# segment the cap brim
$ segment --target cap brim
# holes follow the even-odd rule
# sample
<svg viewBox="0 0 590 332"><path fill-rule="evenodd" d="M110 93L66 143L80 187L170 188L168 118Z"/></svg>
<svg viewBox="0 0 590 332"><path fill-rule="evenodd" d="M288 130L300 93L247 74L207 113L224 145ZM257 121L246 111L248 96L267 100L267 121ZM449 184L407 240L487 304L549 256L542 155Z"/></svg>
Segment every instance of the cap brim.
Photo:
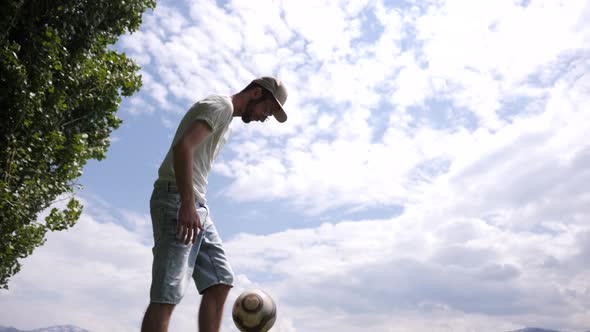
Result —
<svg viewBox="0 0 590 332"><path fill-rule="evenodd" d="M276 119L278 122L283 123L287 120L287 115L283 108L282 108L281 104L275 96L276 103L277 102L280 107L277 111L273 113L273 115Z"/></svg>
<svg viewBox="0 0 590 332"><path fill-rule="evenodd" d="M285 110L281 109L277 111L272 115L276 118L276 119L278 122L283 123L287 120L287 114L283 111Z"/></svg>

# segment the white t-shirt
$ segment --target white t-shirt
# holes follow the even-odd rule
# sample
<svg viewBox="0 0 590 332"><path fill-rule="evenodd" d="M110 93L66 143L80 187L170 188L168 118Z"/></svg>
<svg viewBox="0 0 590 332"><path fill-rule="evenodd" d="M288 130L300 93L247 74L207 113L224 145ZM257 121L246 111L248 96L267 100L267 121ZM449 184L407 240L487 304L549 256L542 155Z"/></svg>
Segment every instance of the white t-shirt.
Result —
<svg viewBox="0 0 590 332"><path fill-rule="evenodd" d="M175 183L176 181L173 163L173 155L172 148L194 121L199 120L205 121L212 129L212 133L206 137L204 141L194 147L193 154L192 183L197 200L202 203L206 203L206 195L207 177L215 159L226 142L228 137L231 132L230 124L233 116L233 105L230 97L213 95L206 98L194 104L183 117L178 127L171 146L167 154L158 171L158 181L169 181Z"/></svg>

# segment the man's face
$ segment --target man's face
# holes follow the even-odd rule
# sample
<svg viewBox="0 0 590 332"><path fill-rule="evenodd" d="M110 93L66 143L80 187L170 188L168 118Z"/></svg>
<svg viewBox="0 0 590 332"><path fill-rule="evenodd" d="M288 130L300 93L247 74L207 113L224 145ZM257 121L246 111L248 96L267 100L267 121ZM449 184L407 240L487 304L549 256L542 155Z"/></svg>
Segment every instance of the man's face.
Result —
<svg viewBox="0 0 590 332"><path fill-rule="evenodd" d="M250 100L247 105L245 111L241 117L244 123L248 123L252 121L258 121L263 122L269 117L275 113L279 108L278 104L275 100L267 99L263 101L255 100Z"/></svg>

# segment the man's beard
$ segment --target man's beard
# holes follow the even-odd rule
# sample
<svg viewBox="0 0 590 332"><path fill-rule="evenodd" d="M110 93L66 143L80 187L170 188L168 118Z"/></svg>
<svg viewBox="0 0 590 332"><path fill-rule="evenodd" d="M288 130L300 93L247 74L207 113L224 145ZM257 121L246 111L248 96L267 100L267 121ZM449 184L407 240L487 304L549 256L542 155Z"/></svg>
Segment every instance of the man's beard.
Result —
<svg viewBox="0 0 590 332"><path fill-rule="evenodd" d="M246 110L244 112L241 117L243 122L246 123L248 123L252 121L252 114L254 113L255 109L254 109L256 104L260 101L256 100L250 100L246 106Z"/></svg>

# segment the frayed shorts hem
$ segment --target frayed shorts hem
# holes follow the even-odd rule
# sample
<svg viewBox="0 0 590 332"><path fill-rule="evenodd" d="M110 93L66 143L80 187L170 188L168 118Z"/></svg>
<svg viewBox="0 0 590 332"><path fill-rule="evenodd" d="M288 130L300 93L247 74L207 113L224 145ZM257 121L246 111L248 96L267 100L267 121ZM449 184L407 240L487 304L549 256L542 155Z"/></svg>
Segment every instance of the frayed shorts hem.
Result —
<svg viewBox="0 0 590 332"><path fill-rule="evenodd" d="M233 288L234 286L232 283L221 281L212 283L209 284L204 286L199 292L200 295L202 295L210 288L214 286L221 285L225 285L231 287L229 288Z"/></svg>

